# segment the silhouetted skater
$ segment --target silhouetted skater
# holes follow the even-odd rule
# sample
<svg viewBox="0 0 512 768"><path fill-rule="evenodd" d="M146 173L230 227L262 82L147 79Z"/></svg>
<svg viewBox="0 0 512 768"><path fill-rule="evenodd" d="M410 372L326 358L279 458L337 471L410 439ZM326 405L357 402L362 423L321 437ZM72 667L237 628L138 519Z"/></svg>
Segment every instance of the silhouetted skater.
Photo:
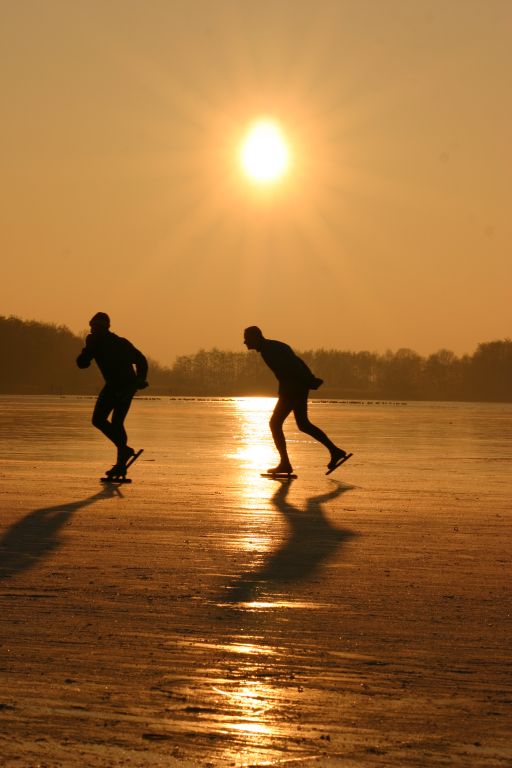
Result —
<svg viewBox="0 0 512 768"><path fill-rule="evenodd" d="M106 313L98 312L89 322L91 333L87 336L84 347L76 361L79 368L83 369L89 367L92 360L95 360L105 380L105 385L98 396L93 413L92 424L117 446L116 465L106 474L115 477L126 473L126 462L137 455L133 449L127 445L127 436L124 426L124 422L130 407L135 392L148 386L146 379L148 368L146 357L126 339L118 336L110 331L110 319Z"/></svg>
<svg viewBox="0 0 512 768"><path fill-rule="evenodd" d="M287 344L265 338L258 326L251 326L244 330L244 342L249 350L257 350L279 381L278 400L270 421L270 427L275 444L280 456L280 461L277 467L267 470L270 475L290 475L293 470L288 454L283 428L284 420L293 412L298 428L325 446L331 455L326 474L330 474L352 455L335 445L326 434L309 420L307 410L309 389L319 389L323 381L315 376L304 362L293 351Z"/></svg>

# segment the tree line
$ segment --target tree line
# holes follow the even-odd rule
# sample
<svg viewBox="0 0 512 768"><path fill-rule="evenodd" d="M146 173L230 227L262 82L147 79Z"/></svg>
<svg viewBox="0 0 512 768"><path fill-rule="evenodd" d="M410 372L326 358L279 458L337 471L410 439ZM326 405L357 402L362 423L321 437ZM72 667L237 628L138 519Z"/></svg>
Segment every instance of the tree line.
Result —
<svg viewBox="0 0 512 768"><path fill-rule="evenodd" d="M365 351L359 352L319 349L299 353L315 374L324 380L324 385L312 396L328 399L333 398L512 402L512 340L506 339L480 343L472 355L457 356L449 350L441 350L424 358L409 348L383 354ZM84 341L65 327L24 320L13 317L0 317L0 351L3 364L0 370L0 394L95 394L101 385L102 379L95 366L82 371L76 368L75 359ZM178 396L230 396L271 395L276 393L276 380L256 352L234 352L212 349L178 357L170 368L150 360L149 387L143 394Z"/></svg>
<svg viewBox="0 0 512 768"><path fill-rule="evenodd" d="M72 394L89 395L96 394L102 385L103 380L96 366L92 364L89 368L81 370L77 368L75 361L84 344L84 338L73 334L67 327L33 321L27 321L14 317L0 316L0 358L2 362L0 369L0 394ZM153 361L149 361L154 385L162 391L168 388L170 371Z"/></svg>

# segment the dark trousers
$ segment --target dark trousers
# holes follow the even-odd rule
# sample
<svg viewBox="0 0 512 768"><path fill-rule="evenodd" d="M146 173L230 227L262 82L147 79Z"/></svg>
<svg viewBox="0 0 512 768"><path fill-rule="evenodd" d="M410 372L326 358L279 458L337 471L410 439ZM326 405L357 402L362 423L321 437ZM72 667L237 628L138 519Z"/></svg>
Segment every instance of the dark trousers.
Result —
<svg viewBox="0 0 512 768"><path fill-rule="evenodd" d="M96 402L92 417L92 424L98 429L110 440L115 444L118 449L126 447L127 443L127 435L124 426L124 421L129 410L134 395L136 390L132 388L120 391L116 388L106 385L99 394ZM111 421L107 419L112 414Z"/></svg>
<svg viewBox="0 0 512 768"><path fill-rule="evenodd" d="M331 454L337 450L336 446L323 431L309 420L308 413L308 389L294 393L286 394L280 394L269 423L273 438L277 449L283 462L290 463L287 452L286 441L283 430L284 420L293 412L298 429L309 435L322 444L329 450Z"/></svg>

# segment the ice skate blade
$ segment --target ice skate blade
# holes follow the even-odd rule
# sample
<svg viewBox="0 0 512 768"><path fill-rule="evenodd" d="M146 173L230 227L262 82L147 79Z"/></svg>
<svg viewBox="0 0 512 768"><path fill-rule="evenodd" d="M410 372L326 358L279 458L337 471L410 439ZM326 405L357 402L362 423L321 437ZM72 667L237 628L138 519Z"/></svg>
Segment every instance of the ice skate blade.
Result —
<svg viewBox="0 0 512 768"><path fill-rule="evenodd" d="M344 463L354 455L351 453L349 453L344 456L338 460L334 467L330 468L325 474L328 475L332 473L333 472Z"/></svg>
<svg viewBox="0 0 512 768"><path fill-rule="evenodd" d="M128 460L125 465L126 469L130 467L139 457L143 452L144 449L140 449L140 450L134 453Z"/></svg>
<svg viewBox="0 0 512 768"><path fill-rule="evenodd" d="M132 482L133 481L129 478L123 477L125 478L119 477L102 477L99 481L103 483L118 484L128 484Z"/></svg>

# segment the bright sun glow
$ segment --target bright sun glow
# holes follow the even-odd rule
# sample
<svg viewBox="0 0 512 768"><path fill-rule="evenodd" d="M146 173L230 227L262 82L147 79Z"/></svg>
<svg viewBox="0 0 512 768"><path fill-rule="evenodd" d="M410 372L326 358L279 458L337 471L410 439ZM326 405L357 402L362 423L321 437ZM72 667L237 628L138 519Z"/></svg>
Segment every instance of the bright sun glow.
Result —
<svg viewBox="0 0 512 768"><path fill-rule="evenodd" d="M273 183L283 177L289 167L290 155L286 140L278 124L270 119L260 119L252 125L242 144L240 155L241 165L246 175L256 183Z"/></svg>

